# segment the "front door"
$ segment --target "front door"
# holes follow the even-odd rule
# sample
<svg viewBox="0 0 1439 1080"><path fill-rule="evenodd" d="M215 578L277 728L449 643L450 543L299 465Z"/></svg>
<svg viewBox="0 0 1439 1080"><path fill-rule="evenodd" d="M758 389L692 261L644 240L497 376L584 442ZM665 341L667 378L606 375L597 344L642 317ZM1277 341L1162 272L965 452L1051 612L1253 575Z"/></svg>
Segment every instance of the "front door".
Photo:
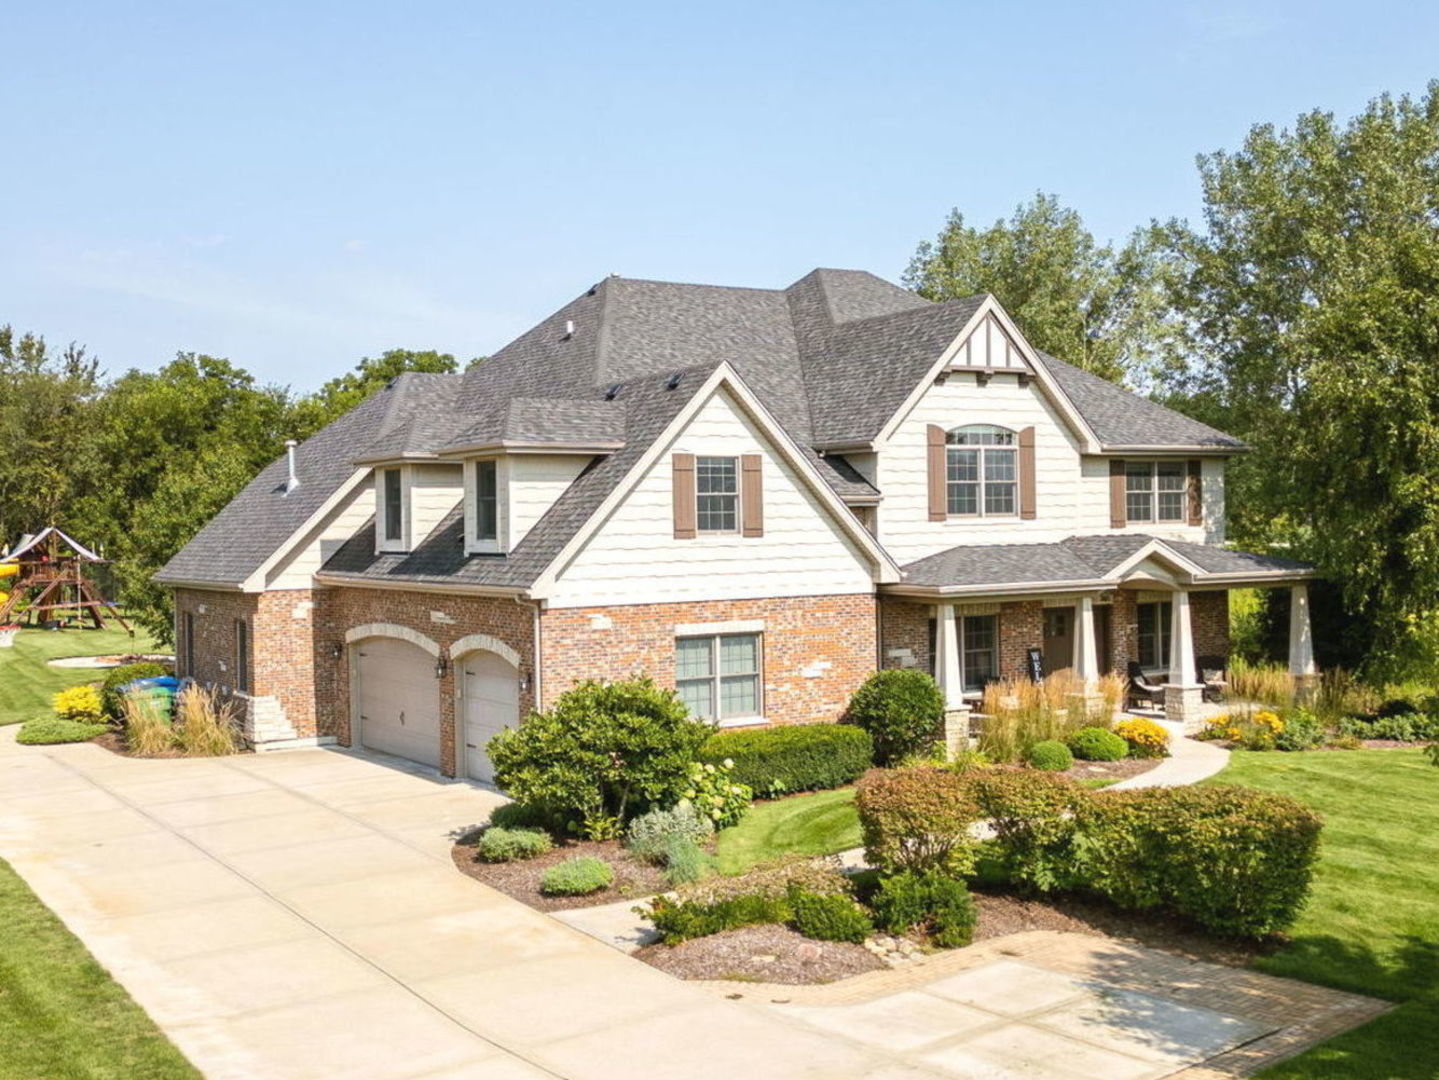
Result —
<svg viewBox="0 0 1439 1080"><path fill-rule="evenodd" d="M464 767L466 775L476 780L494 781L493 767L485 750L490 739L501 730L519 723L519 700L518 671L508 661L493 652L481 651L470 655L462 661L464 714Z"/></svg>
<svg viewBox="0 0 1439 1080"><path fill-rule="evenodd" d="M1073 669L1074 641L1074 621L1075 609L1070 607L1044 609L1043 646L1044 671L1047 675L1063 669Z"/></svg>
<svg viewBox="0 0 1439 1080"><path fill-rule="evenodd" d="M1094 606L1095 632L1098 654L1098 670L1100 674L1108 673L1111 669L1111 619L1112 605L1105 604Z"/></svg>

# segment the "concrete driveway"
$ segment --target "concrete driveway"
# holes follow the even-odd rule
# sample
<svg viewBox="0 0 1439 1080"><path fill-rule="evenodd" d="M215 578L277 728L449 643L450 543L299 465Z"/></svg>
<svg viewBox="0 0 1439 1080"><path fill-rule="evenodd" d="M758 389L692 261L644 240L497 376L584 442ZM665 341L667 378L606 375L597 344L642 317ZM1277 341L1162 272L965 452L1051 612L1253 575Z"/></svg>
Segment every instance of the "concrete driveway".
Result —
<svg viewBox="0 0 1439 1080"><path fill-rule="evenodd" d="M484 790L346 752L319 750L202 760L133 760L92 745L22 747L11 728L0 729L0 852L209 1078L243 1078L594 1078L920 1078L939 1075L888 1052L836 1039L756 1005L728 1001L665 975L456 872L449 859L449 830L484 820L498 797Z"/></svg>

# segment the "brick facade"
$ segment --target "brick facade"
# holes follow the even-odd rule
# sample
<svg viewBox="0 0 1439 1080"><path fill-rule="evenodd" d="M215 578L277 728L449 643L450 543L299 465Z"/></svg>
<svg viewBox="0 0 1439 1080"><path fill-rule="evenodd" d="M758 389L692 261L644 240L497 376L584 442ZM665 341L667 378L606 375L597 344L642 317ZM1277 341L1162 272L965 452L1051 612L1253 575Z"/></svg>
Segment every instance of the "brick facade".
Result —
<svg viewBox="0 0 1439 1080"><path fill-rule="evenodd" d="M880 642L882 647L881 659L884 667L897 667L912 666L933 674L934 668L931 625L933 605L890 597L882 597L878 604Z"/></svg>
<svg viewBox="0 0 1439 1080"><path fill-rule="evenodd" d="M1190 594L1191 618L1195 641L1196 654L1200 656L1219 656L1227 658L1230 652L1229 617L1229 593L1224 590L1195 592Z"/></svg>
<svg viewBox="0 0 1439 1080"><path fill-rule="evenodd" d="M675 626L686 624L763 620L764 714L769 721L782 724L833 721L840 717L852 693L877 666L877 601L872 594L841 595L554 609L541 616L543 694L546 706L576 681L590 678L617 679L644 672L669 689L675 686Z"/></svg>
<svg viewBox="0 0 1439 1080"><path fill-rule="evenodd" d="M500 597L464 596L362 588L331 588L317 591L316 653L323 657L316 670L316 699L323 703L319 711L319 731L335 736L342 745L351 745L350 665L352 652L345 644L346 631L363 624L384 623L403 626L433 641L448 661L450 645L471 634L486 634L504 643L520 656L520 716L533 709L534 637L534 605ZM441 772L452 777L456 772L455 666L447 662L444 675L437 680L440 706Z"/></svg>
<svg viewBox="0 0 1439 1080"><path fill-rule="evenodd" d="M1036 600L1001 603L998 624L999 648L999 673L1001 677L1027 677L1029 669L1028 660L1028 649L1043 647L1043 603Z"/></svg>

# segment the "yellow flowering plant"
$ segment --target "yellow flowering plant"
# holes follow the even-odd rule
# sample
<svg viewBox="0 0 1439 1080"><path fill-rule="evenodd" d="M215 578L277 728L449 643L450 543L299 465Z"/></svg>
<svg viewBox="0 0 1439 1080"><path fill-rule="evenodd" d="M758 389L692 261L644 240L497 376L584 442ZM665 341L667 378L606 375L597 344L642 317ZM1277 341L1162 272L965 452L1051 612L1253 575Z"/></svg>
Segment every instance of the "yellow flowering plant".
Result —
<svg viewBox="0 0 1439 1080"><path fill-rule="evenodd" d="M1169 752L1169 734L1162 726L1150 720L1142 718L1133 718L1120 721L1113 730L1129 744L1131 755L1138 758L1166 757Z"/></svg>
<svg viewBox="0 0 1439 1080"><path fill-rule="evenodd" d="M56 693L52 700L52 706L56 714L61 718L85 722L96 722L102 717L102 706L100 692L95 686L82 685L69 688Z"/></svg>

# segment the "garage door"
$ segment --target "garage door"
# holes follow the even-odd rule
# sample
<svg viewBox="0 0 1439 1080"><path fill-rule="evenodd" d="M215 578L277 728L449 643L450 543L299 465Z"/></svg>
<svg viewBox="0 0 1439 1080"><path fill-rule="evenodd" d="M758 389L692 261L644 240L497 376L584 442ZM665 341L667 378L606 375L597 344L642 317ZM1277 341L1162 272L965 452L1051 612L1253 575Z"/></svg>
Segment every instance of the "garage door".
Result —
<svg viewBox="0 0 1439 1080"><path fill-rule="evenodd" d="M519 695L517 670L508 661L492 652L475 652L462 660L464 715L465 768L468 776L476 780L493 781L493 769L485 750L490 739L501 730L519 723Z"/></svg>
<svg viewBox="0 0 1439 1080"><path fill-rule="evenodd" d="M440 765L439 704L438 681L435 677L435 660L418 646L399 639L375 638L362 642L355 650L360 743L363 747L391 754L434 767Z"/></svg>

